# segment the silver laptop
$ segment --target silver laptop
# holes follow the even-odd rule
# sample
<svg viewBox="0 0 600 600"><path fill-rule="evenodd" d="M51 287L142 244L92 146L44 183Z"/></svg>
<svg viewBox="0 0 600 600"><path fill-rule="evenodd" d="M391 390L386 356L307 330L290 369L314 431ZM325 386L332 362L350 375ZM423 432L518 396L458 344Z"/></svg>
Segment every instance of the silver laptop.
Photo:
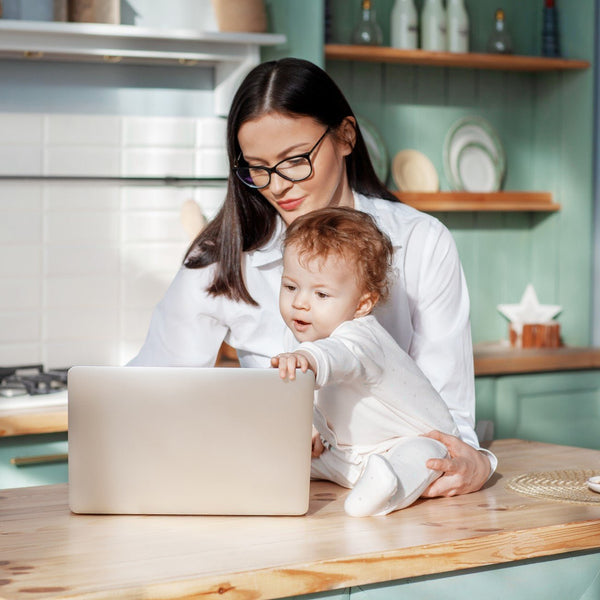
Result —
<svg viewBox="0 0 600 600"><path fill-rule="evenodd" d="M68 376L69 504L74 513L138 514L300 515L308 510L311 454L311 432L314 379L312 373L299 373L295 381L283 381L275 369L119 367L77 367L70 368Z"/></svg>

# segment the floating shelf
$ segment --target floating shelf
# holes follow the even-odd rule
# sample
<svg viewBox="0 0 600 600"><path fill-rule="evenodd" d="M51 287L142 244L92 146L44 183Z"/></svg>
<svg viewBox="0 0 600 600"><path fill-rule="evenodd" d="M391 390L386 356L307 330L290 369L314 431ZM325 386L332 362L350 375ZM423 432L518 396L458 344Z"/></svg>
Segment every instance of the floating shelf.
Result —
<svg viewBox="0 0 600 600"><path fill-rule="evenodd" d="M260 62L260 47L286 42L286 35L247 33L207 32L188 30L172 30L132 26L84 23L68 23L0 20L0 58L36 61L64 61L75 62L165 65L185 67L203 66L215 67L215 112L219 115L226 115L232 98L240 82L250 70Z"/></svg>
<svg viewBox="0 0 600 600"><path fill-rule="evenodd" d="M494 54L435 52L422 50L404 50L381 46L365 46L334 44L326 44L325 49L325 58L333 60L343 60L408 64L426 66L449 67L477 69L534 72L541 71L574 70L586 69L590 67L590 62L584 60L514 55L498 55Z"/></svg>
<svg viewBox="0 0 600 600"><path fill-rule="evenodd" d="M551 192L539 192L509 191L485 193L467 192L441 192L394 192L395 196L401 201L424 212L457 212L474 211L497 212L556 212L561 209L561 205L553 202Z"/></svg>
<svg viewBox="0 0 600 600"><path fill-rule="evenodd" d="M600 368L600 348L588 347L530 348L525 349L511 348L508 343L491 342L474 345L474 363L475 375L479 376L490 375L501 375L521 373L573 370L596 369Z"/></svg>

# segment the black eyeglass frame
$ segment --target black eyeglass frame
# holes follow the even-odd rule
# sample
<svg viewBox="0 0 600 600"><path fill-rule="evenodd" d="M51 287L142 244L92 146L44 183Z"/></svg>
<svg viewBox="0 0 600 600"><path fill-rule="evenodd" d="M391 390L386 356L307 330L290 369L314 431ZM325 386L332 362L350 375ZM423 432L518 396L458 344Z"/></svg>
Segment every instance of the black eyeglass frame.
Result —
<svg viewBox="0 0 600 600"><path fill-rule="evenodd" d="M243 179L239 172L240 167L239 162L243 155L241 151L232 169L240 181L250 188L259 190L268 187L271 182L271 177L274 172L284 179L293 182L303 181L309 178L313 173L313 164L310 156L316 149L330 131L329 126L322 135L308 152L284 158L272 167L262 166L255 166L245 165L243 168L259 169L265 171L269 177L266 184L260 186L254 185ZM307 159L310 169L309 173L304 177L296 179L288 176L282 173L278 170L279 165L288 161L292 161L301 158Z"/></svg>

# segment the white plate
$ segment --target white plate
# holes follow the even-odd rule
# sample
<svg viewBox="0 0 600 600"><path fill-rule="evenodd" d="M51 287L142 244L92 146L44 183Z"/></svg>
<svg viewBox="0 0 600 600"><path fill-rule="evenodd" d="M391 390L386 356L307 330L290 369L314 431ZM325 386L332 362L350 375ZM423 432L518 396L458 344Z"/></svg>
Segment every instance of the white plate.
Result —
<svg viewBox="0 0 600 600"><path fill-rule="evenodd" d="M463 190L471 192L490 192L497 191L500 186L500 175L498 166L488 148L482 144L474 142L463 145L458 155L456 168L461 187Z"/></svg>
<svg viewBox="0 0 600 600"><path fill-rule="evenodd" d="M357 120L376 174L380 181L385 184L386 182L389 170L389 156L384 142L381 136L375 127L367 120L363 117L357 115Z"/></svg>
<svg viewBox="0 0 600 600"><path fill-rule="evenodd" d="M422 153L416 150L407 149L397 153L393 160L392 167L392 176L399 191L424 192L434 192L439 190L439 178L436 169L428 157Z"/></svg>
<svg viewBox="0 0 600 600"><path fill-rule="evenodd" d="M596 492L600 493L600 476L592 476L594 477L590 477L587 481L588 488L593 491Z"/></svg>
<svg viewBox="0 0 600 600"><path fill-rule="evenodd" d="M447 133L444 144L444 171L452 190L464 190L461 180L458 167L459 157L463 148L469 144L479 144L487 150L495 165L498 175L498 181L496 189L487 191L496 191L500 188L505 172L505 166L506 162L504 149L494 128L484 118L472 116L463 118L454 123Z"/></svg>

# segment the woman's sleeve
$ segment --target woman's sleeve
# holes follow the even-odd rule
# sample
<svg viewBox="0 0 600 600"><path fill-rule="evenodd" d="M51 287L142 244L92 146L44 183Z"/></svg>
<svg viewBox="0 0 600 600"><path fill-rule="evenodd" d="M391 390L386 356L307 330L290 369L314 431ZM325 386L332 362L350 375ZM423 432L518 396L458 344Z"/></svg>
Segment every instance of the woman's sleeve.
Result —
<svg viewBox="0 0 600 600"><path fill-rule="evenodd" d="M213 307L218 301L204 293L207 276L206 269L194 270L182 267L175 277L163 298L154 310L146 339L138 354L127 365L132 366L183 366L210 367L214 366L218 351L227 332L227 327L211 315L217 314Z"/></svg>
<svg viewBox="0 0 600 600"><path fill-rule="evenodd" d="M455 243L449 231L440 222L434 221L423 225L428 229L424 235L418 237L420 243L407 245L406 272L411 282L412 321L414 332L409 353L445 401L459 429L461 438L476 449L480 446L474 430L475 422L475 401L473 355L470 325L470 303L466 282ZM489 453L493 471L498 461Z"/></svg>

